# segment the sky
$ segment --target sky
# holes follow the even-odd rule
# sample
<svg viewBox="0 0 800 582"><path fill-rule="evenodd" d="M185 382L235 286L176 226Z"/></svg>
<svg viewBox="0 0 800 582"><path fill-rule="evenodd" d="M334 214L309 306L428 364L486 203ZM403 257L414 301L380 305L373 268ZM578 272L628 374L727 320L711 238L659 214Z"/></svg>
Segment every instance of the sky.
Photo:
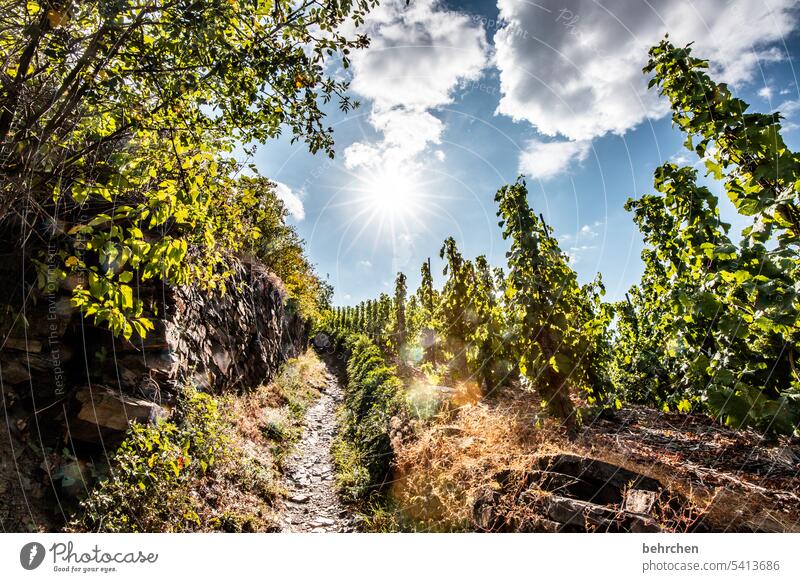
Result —
<svg viewBox="0 0 800 582"><path fill-rule="evenodd" d="M361 28L372 38L370 48L353 54L350 70L331 62L330 73L351 80L350 92L362 105L346 115L331 108L327 122L334 128L336 156L313 155L286 136L260 147L253 160L261 173L274 181L319 273L335 287L334 304L345 305L393 292L395 273L406 272L412 292L418 285L420 264L431 257L437 284L442 285L440 250L444 238L453 236L467 259L484 253L492 264L504 266L507 245L496 222L495 190L524 174L532 208L550 224L583 283L602 273L608 300L619 300L642 274L642 239L623 203L628 199L652 192L653 169L667 161L696 166L701 177L706 173L695 154L683 149L684 136L672 126L667 104L642 73L648 50L668 33L674 44L694 43L694 55L709 59L714 78L728 85L757 112L779 111L785 116L783 137L795 151L800 145L798 1L782 0L499 0L493 1L385 0ZM733 235L744 226L718 184L701 179L720 196L723 219L733 224Z"/></svg>

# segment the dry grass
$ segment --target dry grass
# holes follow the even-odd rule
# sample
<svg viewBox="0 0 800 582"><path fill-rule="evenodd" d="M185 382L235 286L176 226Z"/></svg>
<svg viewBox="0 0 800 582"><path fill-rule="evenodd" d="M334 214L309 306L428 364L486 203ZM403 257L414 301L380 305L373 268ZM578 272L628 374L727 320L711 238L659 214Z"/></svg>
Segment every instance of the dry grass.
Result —
<svg viewBox="0 0 800 582"><path fill-rule="evenodd" d="M204 531L275 531L279 527L275 502L283 492L281 481L282 460L290 450L299 435L305 408L319 396L319 390L327 380L327 372L324 365L310 349L306 354L288 362L274 381L246 394L225 397L220 403L228 429L229 453L216 469L214 475L197 484L194 493L198 498L200 522ZM281 411L283 431L274 430L276 411Z"/></svg>
<svg viewBox="0 0 800 582"><path fill-rule="evenodd" d="M714 531L796 531L800 528L797 468L793 475L790 466L777 473L774 464L766 481L761 465L743 466L734 460L733 454L744 447L748 458L771 459L777 454L774 447L721 427L704 418L683 418L685 430L676 430L676 419L657 411L630 411L639 415L633 424L621 410L622 422L597 422L586 428L581 438L570 443L555 426L541 422L538 401L529 393L511 390L484 400L468 385L451 392L449 405L441 406L439 415L415 425L416 437L399 445L396 451L396 473L390 496L395 515L393 529L428 531L473 531L472 509L476 499L490 491L502 491L499 503L504 514L516 523L531 523L543 517L535 514L548 494L524 481L539 456L570 453L602 460L658 480L666 489L666 498L655 511L657 521L668 531L690 531L702 518L703 526ZM717 456L703 449L715 440L726 448ZM518 494L526 489L524 505Z"/></svg>
<svg viewBox="0 0 800 582"><path fill-rule="evenodd" d="M771 531L775 532L800 531L800 468L794 460L782 458L798 448L787 438L774 443L764 443L757 434L746 431L736 431L717 425L702 415L674 415L637 407L621 411L623 427L600 424L589 428L574 448L577 453L595 457L656 479L682 498L687 514L691 508L702 515L706 527L714 531Z"/></svg>
<svg viewBox="0 0 800 582"><path fill-rule="evenodd" d="M537 407L527 395L507 396L490 404L477 400L475 388L465 385L456 388L452 398L453 407L437 416L432 423L418 424L416 439L400 447L397 453L396 478L391 489L391 496L397 504L404 523L414 529L429 531L470 530L471 507L476 497L489 488L496 487L496 474L507 470L521 474L530 467L535 457L551 450L552 430L537 426Z"/></svg>

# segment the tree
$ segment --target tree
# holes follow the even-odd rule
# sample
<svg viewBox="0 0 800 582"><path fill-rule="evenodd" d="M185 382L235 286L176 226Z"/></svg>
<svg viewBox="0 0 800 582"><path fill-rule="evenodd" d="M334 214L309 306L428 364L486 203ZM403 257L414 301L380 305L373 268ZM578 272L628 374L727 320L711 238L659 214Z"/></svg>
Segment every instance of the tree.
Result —
<svg viewBox="0 0 800 582"><path fill-rule="evenodd" d="M306 318L313 318L330 305L332 294L332 287L320 279L316 274L313 266L305 255L304 242L299 236L294 228L286 223L288 212L276 192L274 183L262 177L242 177L241 181L249 190L251 196L256 202L250 216L241 218L242 224L248 224L258 234L240 247L258 258L283 281L289 296L296 299L300 314ZM226 243L226 249L235 251L234 243Z"/></svg>
<svg viewBox="0 0 800 582"><path fill-rule="evenodd" d="M485 257L481 255L476 258L474 273L469 290L470 303L473 307L475 314L475 324L468 339L476 350L473 367L488 393L497 388L509 373L508 364L504 361L505 345L503 333L503 325L502 306L498 300L494 274Z"/></svg>
<svg viewBox="0 0 800 582"><path fill-rule="evenodd" d="M406 313L406 302L407 286L405 273L399 272L396 277L395 286L393 321L392 332L390 338L392 348L395 354L402 359L403 355L402 352L406 345L408 336L407 330Z"/></svg>
<svg viewBox="0 0 800 582"><path fill-rule="evenodd" d="M651 81L670 102L674 120L687 134L686 147L700 155L713 178L722 180L727 194L741 215L752 216L752 225L744 230L741 243L736 246L728 236L728 226L719 220L716 197L706 188L696 186L694 170L667 164L656 170L655 186L659 194L628 203L649 247L643 256L649 267L626 317L630 320L652 322L653 328L645 332L646 349L663 349L670 359L667 369L660 370L684 399L682 406L701 405L732 426L752 425L766 431L789 432L797 430L800 414L800 383L795 368L798 321L798 213L795 184L800 176L799 156L788 149L780 136L780 115L747 114L748 104L733 97L725 84L716 84L705 72L708 62L692 57L690 47L676 48L666 40L652 49L645 73L655 73Z"/></svg>
<svg viewBox="0 0 800 582"><path fill-rule="evenodd" d="M380 332L378 344L380 347L385 348L387 343L386 338L386 334L391 332L389 328L392 315L392 299L385 293L380 293L378 300L379 326Z"/></svg>
<svg viewBox="0 0 800 582"><path fill-rule="evenodd" d="M409 339L416 338L418 337L422 323L422 315L416 294L411 294L408 298L406 305L406 321L407 335Z"/></svg>
<svg viewBox="0 0 800 582"><path fill-rule="evenodd" d="M346 67L349 50L366 46L366 37L346 38L340 31L344 22L360 22L375 0L347 0L332 3L279 1L177 0L129 1L11 0L4 5L0 42L4 56L0 102L0 220L6 251L22 250L44 263L42 248L53 244L57 264L46 265L48 275L60 280L69 276L81 281L76 287L75 304L125 337L146 331L149 323L132 287L148 278L225 290L226 261L260 235L258 227L246 219L258 204L257 194L229 153L236 143L257 143L277 136L285 126L312 150L333 153L331 129L325 126L322 104L336 98L344 111L355 105L344 93L347 85L326 75L324 63L333 53L341 56Z"/></svg>
<svg viewBox="0 0 800 582"><path fill-rule="evenodd" d="M439 299L438 294L433 285L430 258L421 265L421 281L420 286L417 291L421 312L420 318L421 324L422 343L424 351L423 359L427 362L436 364L436 333L437 325L435 320Z"/></svg>
<svg viewBox="0 0 800 582"><path fill-rule="evenodd" d="M430 258L421 265L421 282L417 292L421 308L425 310L428 314L432 315L436 307L437 293L434 288L433 283Z"/></svg>

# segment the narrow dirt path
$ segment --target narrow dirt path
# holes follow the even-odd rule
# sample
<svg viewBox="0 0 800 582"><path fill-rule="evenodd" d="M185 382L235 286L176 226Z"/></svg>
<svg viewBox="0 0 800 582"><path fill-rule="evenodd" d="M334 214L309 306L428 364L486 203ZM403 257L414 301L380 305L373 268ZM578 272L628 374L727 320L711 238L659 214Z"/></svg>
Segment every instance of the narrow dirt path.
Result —
<svg viewBox="0 0 800 582"><path fill-rule="evenodd" d="M343 397L342 389L336 376L329 371L328 380L319 399L307 410L302 437L294 452L287 460L284 485L288 492L282 519L284 532L356 532L354 514L341 502L335 489L334 466L330 448L337 430L336 410Z"/></svg>

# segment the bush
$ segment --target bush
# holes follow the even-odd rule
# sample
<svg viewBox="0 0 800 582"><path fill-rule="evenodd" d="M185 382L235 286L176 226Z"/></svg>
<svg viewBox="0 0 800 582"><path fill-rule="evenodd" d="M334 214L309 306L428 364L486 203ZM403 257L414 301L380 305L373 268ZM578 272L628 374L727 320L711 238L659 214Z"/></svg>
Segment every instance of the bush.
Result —
<svg viewBox="0 0 800 582"><path fill-rule="evenodd" d="M394 457L390 436L390 422L392 418L405 413L405 402L402 383L396 375L394 369L387 365L378 347L365 335L331 329L326 331L330 338L332 347L346 359L347 383L341 418L341 430L333 446L333 452L338 471L338 485L342 494L351 501L363 501L373 493L379 491L389 478Z"/></svg>
<svg viewBox="0 0 800 582"><path fill-rule="evenodd" d="M224 431L222 419L215 398L187 387L181 396L178 406L172 419L160 421L153 425L132 424L126 437L112 458L108 478L99 484L81 504L84 513L70 524L68 529L83 531L121 532L182 531L194 529L201 524L190 491L193 482L210 471L226 450L228 439Z"/></svg>

